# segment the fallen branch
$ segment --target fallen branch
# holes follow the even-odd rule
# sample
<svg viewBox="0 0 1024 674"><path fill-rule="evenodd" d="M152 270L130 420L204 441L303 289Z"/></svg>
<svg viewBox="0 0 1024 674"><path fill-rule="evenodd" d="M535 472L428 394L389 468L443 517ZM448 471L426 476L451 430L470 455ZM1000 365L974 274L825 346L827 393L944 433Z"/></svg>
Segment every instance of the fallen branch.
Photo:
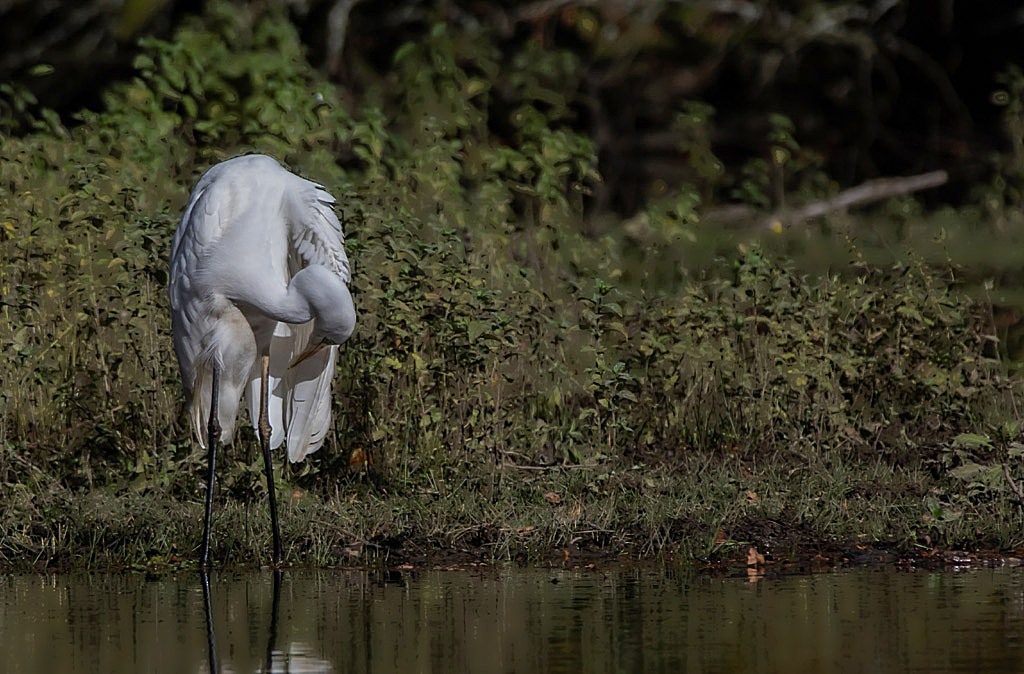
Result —
<svg viewBox="0 0 1024 674"><path fill-rule="evenodd" d="M832 197L805 205L801 207L779 210L767 216L759 216L757 210L746 206L727 206L709 213L707 219L724 224L733 224L742 221L755 221L759 228L777 228L781 226L792 226L834 212L878 202L887 199L941 186L948 181L948 175L943 169L913 176L880 178L867 181L859 185L842 191Z"/></svg>

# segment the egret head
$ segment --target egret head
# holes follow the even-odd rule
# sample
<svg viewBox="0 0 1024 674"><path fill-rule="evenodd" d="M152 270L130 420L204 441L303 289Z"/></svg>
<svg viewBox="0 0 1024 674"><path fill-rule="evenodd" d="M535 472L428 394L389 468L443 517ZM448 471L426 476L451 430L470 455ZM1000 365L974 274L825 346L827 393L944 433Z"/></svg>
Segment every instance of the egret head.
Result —
<svg viewBox="0 0 1024 674"><path fill-rule="evenodd" d="M333 281L329 292L325 292L312 303L315 323L311 340L318 340L331 345L340 345L347 341L353 333L356 321L356 316L352 299L346 284L332 274Z"/></svg>
<svg viewBox="0 0 1024 674"><path fill-rule="evenodd" d="M322 266L312 265L300 271L292 280L309 304L310 313L314 321L313 330L307 349L291 362L293 366L299 363L326 346L343 344L352 336L356 321L356 316L351 295L345 282L338 276Z"/></svg>

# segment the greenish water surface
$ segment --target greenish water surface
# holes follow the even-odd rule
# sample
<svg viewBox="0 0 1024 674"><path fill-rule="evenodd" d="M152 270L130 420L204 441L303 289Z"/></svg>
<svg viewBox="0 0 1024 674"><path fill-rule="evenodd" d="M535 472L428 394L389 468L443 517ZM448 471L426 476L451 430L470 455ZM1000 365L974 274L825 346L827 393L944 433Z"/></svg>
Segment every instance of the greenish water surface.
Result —
<svg viewBox="0 0 1024 674"><path fill-rule="evenodd" d="M1024 573L1010 569L937 572L860 569L806 576L718 577L657 569L569 571L489 570L424 572L286 571L276 580L274 573L211 572L207 593L197 572L155 577L136 575L8 576L0 579L0 670L12 674L100 672L268 672L804 672L1024 672Z"/></svg>

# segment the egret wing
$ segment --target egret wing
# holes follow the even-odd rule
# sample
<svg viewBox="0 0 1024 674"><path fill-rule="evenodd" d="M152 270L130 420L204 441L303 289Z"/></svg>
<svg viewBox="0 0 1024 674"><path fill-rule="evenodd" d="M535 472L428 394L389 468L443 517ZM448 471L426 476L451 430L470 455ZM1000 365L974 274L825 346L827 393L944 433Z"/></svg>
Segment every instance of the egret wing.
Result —
<svg viewBox="0 0 1024 674"><path fill-rule="evenodd" d="M217 300L196 284L212 245L222 236L232 203L230 199L225 200L215 187L219 173L215 167L203 176L193 191L173 240L169 272L169 297L171 309L173 343L178 358L182 381L192 413L193 430L201 445L205 446L205 433L210 405L210 360L216 352L218 343L232 339L239 322L231 307ZM229 438L234 425L234 416L226 404L227 396L221 396L219 414L222 427ZM248 354L250 345L247 341L239 347ZM227 320L224 324L218 327L219 322Z"/></svg>
<svg viewBox="0 0 1024 674"><path fill-rule="evenodd" d="M290 230L292 246L298 255L305 264L320 264L339 275L343 282L349 283L351 278L349 262L344 247L344 236L340 222L332 207L336 200L321 186L308 181L304 181L306 189L299 191L295 210L298 216L292 219Z"/></svg>

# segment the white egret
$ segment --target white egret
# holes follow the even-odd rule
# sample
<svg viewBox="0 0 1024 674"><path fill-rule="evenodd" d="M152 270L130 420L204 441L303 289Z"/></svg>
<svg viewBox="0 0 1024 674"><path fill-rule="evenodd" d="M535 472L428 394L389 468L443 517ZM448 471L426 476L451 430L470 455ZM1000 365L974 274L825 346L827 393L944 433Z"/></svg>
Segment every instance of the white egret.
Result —
<svg viewBox="0 0 1024 674"><path fill-rule="evenodd" d="M286 442L289 460L295 463L321 447L330 423L332 377L339 345L352 335L356 318L349 289L350 271L341 225L331 206L336 200L321 186L293 174L265 155L252 155L227 160L210 168L199 180L190 198L172 243L169 286L173 339L195 436L208 450L208 479L200 567L207 568L217 447L222 436L230 443L243 391L248 390L249 416L259 436L265 467L273 533L275 566L282 560L270 450Z"/></svg>

